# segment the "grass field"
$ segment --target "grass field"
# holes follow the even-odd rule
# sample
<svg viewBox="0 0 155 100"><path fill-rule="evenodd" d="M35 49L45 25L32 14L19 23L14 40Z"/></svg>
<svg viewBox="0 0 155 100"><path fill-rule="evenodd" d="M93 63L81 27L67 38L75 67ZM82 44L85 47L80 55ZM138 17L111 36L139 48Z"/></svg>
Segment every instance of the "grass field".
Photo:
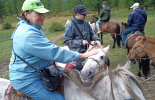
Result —
<svg viewBox="0 0 155 100"><path fill-rule="evenodd" d="M3 21L8 20L12 23L13 27L12 29L8 30L2 30L1 27L1 23L0 26L0 77L7 78L8 80L8 68L9 60L11 56L11 51L12 45L11 36L18 22L18 21L14 15L13 19L12 17L6 17ZM60 46L63 46L63 39L62 39L64 31L58 32L49 32L48 29L51 22L61 22L64 26L67 19L72 19L72 16L58 17L52 17L49 15L47 15L44 24L42 31L43 29L43 31L46 35L48 39L52 41L56 44ZM126 63L127 59L127 51L126 49L118 48L117 45L115 49L110 48L108 55L108 56L110 59L111 63L110 68L115 68L118 64L123 65ZM150 36L154 36L155 38L155 10L153 9L148 9L150 10L146 10L148 17L148 18L145 29L145 33L149 35ZM130 13L133 10L116 10L111 12L111 20L109 21L113 21L118 23L121 24L121 22L127 22L128 17ZM155 100L152 98L155 98L155 80L151 80L151 81L142 82L140 83L144 86L145 92L146 100ZM113 42L112 38L111 38L110 34L104 34L103 37L103 46L107 46L108 45L112 46ZM131 73L132 71L135 75L137 72L137 66L133 64L132 64L131 69ZM86 18L87 21L90 21L92 15L98 13L92 12ZM154 74L155 72L153 68L150 72Z"/></svg>

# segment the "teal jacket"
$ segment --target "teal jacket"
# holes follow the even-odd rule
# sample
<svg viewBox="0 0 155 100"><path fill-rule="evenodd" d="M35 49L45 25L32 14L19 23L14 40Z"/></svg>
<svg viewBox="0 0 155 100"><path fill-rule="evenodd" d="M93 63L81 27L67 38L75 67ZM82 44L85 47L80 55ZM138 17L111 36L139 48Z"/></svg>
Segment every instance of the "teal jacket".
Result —
<svg viewBox="0 0 155 100"><path fill-rule="evenodd" d="M110 7L106 6L107 7L103 8L100 14L100 20L102 20L106 22L109 22L110 18L110 11L111 11Z"/></svg>
<svg viewBox="0 0 155 100"><path fill-rule="evenodd" d="M47 39L45 35L41 30L42 27L29 23L28 23L24 20L19 18L20 21L19 22L11 38L13 41L13 48L16 54L18 55L26 61L36 68L36 69L41 70L45 68L50 65L52 64L50 63L54 61L57 62L66 63L74 60L78 60L79 58L79 53L75 52L69 51L58 46L54 45L54 43ZM41 79L41 75L17 57L16 58L12 50L12 56L10 60L9 69L9 73L10 81L13 86L16 90L18 90L36 81ZM15 63L13 63L14 61L15 59Z"/></svg>

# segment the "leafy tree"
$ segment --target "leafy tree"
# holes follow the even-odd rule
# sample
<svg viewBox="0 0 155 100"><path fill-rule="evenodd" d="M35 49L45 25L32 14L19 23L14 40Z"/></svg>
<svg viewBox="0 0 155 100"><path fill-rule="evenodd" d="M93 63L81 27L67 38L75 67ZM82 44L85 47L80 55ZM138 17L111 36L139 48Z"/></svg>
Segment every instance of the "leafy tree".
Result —
<svg viewBox="0 0 155 100"><path fill-rule="evenodd" d="M5 14L5 1L4 0L0 0L0 16L2 24L3 22L3 14Z"/></svg>

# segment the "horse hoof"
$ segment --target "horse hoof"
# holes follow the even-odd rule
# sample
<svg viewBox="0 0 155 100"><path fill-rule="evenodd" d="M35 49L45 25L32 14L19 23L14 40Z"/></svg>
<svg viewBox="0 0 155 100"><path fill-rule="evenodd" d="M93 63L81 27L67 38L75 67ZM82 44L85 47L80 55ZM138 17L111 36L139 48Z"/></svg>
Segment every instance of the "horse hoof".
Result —
<svg viewBox="0 0 155 100"><path fill-rule="evenodd" d="M117 46L120 48L121 48L121 46Z"/></svg>
<svg viewBox="0 0 155 100"><path fill-rule="evenodd" d="M138 77L141 77L141 73L139 71L137 74Z"/></svg>
<svg viewBox="0 0 155 100"><path fill-rule="evenodd" d="M116 47L114 46L111 48L114 49Z"/></svg>

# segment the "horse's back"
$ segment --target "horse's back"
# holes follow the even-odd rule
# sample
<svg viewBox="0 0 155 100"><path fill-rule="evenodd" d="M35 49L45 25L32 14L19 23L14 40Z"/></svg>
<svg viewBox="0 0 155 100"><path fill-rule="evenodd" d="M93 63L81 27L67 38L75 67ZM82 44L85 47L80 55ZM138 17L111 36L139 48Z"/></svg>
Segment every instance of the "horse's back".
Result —
<svg viewBox="0 0 155 100"><path fill-rule="evenodd" d="M115 33L116 31L117 26L115 26L119 23L113 22L106 22L102 24L101 23L101 27L100 25L102 31L105 32L111 33Z"/></svg>
<svg viewBox="0 0 155 100"><path fill-rule="evenodd" d="M143 34L139 32L140 33L134 33L129 35L127 39L129 40L127 40L127 44L129 48L129 49L133 49L132 48L136 42L136 38L139 36L144 36L144 34Z"/></svg>

